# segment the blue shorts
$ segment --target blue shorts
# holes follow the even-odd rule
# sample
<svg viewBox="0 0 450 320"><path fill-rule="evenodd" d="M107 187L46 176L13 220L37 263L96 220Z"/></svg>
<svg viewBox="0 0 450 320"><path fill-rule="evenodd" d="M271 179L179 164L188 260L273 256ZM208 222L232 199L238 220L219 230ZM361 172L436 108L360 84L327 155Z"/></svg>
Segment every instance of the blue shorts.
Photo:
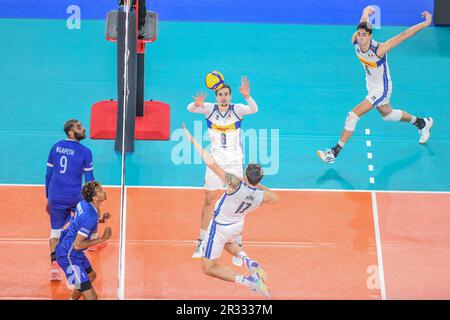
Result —
<svg viewBox="0 0 450 320"><path fill-rule="evenodd" d="M91 265L85 254L81 252L71 253L69 256L66 251L62 250L60 246L57 246L56 251L56 260L66 275L67 281L69 285L73 285L74 287L82 292L86 290L81 290L87 287L88 289L92 288L88 274L93 272Z"/></svg>
<svg viewBox="0 0 450 320"><path fill-rule="evenodd" d="M77 202L73 203L67 203L65 204L52 201L49 200L48 204L49 206L50 217L51 229L61 229L69 222L71 215L70 213L76 209Z"/></svg>

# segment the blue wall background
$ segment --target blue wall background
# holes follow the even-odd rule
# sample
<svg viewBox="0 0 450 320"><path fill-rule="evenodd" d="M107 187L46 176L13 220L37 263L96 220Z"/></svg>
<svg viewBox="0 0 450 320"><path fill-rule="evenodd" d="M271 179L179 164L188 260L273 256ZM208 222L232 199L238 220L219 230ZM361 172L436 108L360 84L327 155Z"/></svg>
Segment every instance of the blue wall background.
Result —
<svg viewBox="0 0 450 320"><path fill-rule="evenodd" d="M153 0L147 0L148 10L156 11L161 21L191 21L214 22L280 23L303 24L354 24L358 22L359 16L363 8L368 5L378 5L381 9L382 25L411 25L420 21L420 12L427 10L433 13L434 0L291 0ZM118 0L0 0L0 18L64 19L68 17L67 8L71 5L78 5L81 10L81 19L91 19L95 20L104 19L107 12L116 8Z"/></svg>

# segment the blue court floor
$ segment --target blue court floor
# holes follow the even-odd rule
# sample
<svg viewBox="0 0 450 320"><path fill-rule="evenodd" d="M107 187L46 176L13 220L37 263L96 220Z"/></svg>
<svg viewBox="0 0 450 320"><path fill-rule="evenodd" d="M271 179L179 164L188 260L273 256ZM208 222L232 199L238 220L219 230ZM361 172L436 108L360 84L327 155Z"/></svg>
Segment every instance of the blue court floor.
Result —
<svg viewBox="0 0 450 320"><path fill-rule="evenodd" d="M333 146L339 137L347 113L366 96L364 72L350 42L354 26L333 26L160 22L158 40L147 47L146 66L146 99L163 101L171 105L171 141L137 141L135 152L127 157L127 184L161 186L203 186L204 168L188 144L183 145L180 129L183 122L200 137L207 131L202 116L188 113L186 107L197 90L204 90L203 77L209 70L220 70L233 89L233 102L244 102L238 90L241 75L249 76L251 93L261 109L257 114L246 117L243 123L247 161L260 161L268 173L266 184L276 188L450 191L450 41L450 28L429 27L388 54L394 88L391 102L394 108L403 109L417 116L432 116L435 120L430 141L422 147L416 128L409 124L384 122L375 110L361 119L354 135L334 165L323 164L315 154L316 150ZM89 130L91 105L95 102L116 97L116 45L104 40L105 21L83 21L81 30L67 30L64 20L24 20L2 19L0 23L1 51L0 78L1 114L0 142L3 152L0 162L0 184L43 184L47 156L52 144L65 137L61 126L68 118L78 118ZM86 139L84 143L93 150L96 178L109 186L120 184L120 154L114 153L112 141ZM374 32L374 40L383 41L401 32L406 27L384 27ZM208 91L208 100L213 101L213 93Z"/></svg>

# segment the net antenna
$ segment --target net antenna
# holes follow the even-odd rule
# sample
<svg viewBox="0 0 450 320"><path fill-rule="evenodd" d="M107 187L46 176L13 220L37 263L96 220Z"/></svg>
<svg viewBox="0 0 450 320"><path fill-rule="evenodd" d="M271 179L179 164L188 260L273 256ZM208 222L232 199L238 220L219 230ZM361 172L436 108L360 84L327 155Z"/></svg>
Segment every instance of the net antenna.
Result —
<svg viewBox="0 0 450 320"><path fill-rule="evenodd" d="M128 69L130 53L128 46L129 28L129 14L131 10L131 0L124 0L123 9L125 13L125 39L124 62L124 84L123 88L124 92L123 99L122 147L121 170L121 197L120 220L119 254L118 295L118 300L125 300L124 288L125 290L125 271L126 229L126 189L125 184L126 162L125 142L126 126L126 115L128 111L128 98L130 93L128 79Z"/></svg>

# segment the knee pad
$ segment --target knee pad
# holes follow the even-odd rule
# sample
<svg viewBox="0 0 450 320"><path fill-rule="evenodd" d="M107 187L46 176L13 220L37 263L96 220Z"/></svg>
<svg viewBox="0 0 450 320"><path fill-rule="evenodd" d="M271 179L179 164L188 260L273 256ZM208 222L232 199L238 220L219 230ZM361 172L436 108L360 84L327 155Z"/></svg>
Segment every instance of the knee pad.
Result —
<svg viewBox="0 0 450 320"><path fill-rule="evenodd" d="M51 239L55 238L60 239L61 234L62 230L63 229L51 229L50 236Z"/></svg>
<svg viewBox="0 0 450 320"><path fill-rule="evenodd" d="M360 118L353 112L349 112L345 121L345 130L350 131L354 131L356 127L356 125Z"/></svg>
<svg viewBox="0 0 450 320"><path fill-rule="evenodd" d="M392 112L382 118L386 121L388 121L397 122L401 120L403 111L396 109L395 108Z"/></svg>

